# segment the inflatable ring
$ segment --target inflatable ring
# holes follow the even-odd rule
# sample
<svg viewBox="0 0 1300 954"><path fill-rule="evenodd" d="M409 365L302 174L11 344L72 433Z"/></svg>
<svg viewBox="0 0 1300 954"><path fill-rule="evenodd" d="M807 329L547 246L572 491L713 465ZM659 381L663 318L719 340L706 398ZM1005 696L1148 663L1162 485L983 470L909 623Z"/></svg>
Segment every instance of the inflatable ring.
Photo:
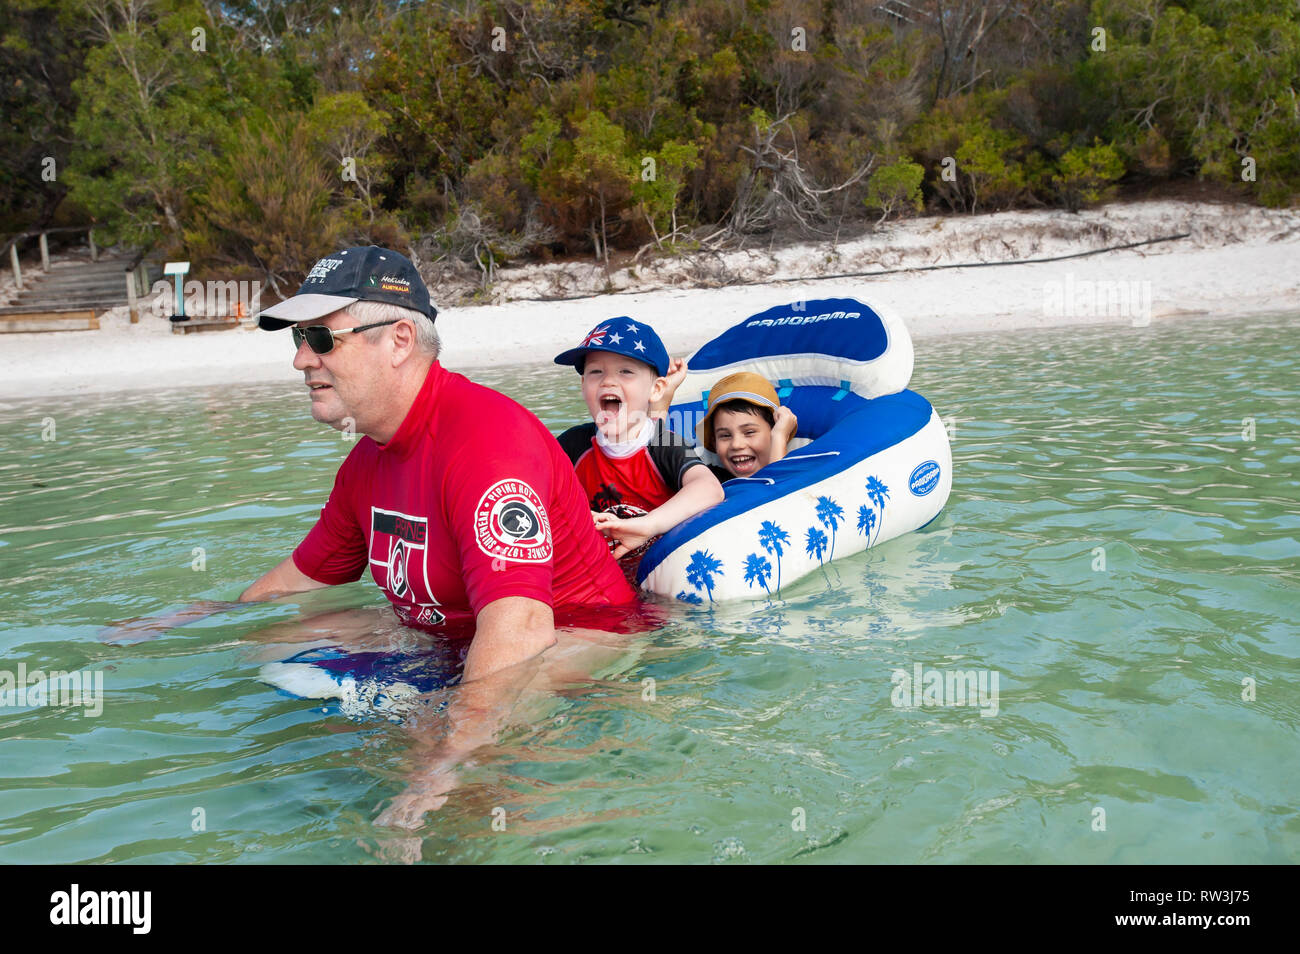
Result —
<svg viewBox="0 0 1300 954"><path fill-rule="evenodd" d="M696 426L707 408L708 389L725 375L752 370L776 384L781 401L797 415L799 427L786 457L748 476L724 482L725 500L668 531L645 551L636 577L643 589L689 603L768 598L832 560L855 554L928 524L942 511L951 490L951 452L944 424L926 399L906 387L913 369L913 346L901 318L851 298L793 302L747 318L695 352L669 415L669 428L694 446ZM707 462L718 463L717 457L701 447L698 451Z"/></svg>

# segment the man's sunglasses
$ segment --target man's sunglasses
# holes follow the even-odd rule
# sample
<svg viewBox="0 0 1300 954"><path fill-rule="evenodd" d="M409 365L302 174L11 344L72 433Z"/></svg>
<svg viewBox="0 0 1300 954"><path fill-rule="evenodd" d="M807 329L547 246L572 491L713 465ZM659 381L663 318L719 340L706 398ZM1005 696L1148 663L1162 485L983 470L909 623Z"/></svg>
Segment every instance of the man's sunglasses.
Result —
<svg viewBox="0 0 1300 954"><path fill-rule="evenodd" d="M291 330L295 349L300 348L304 340L315 354L322 355L330 353L335 345L335 339L343 335L363 331L396 323L396 319L343 330L334 330L321 325L303 327L293 326Z"/></svg>

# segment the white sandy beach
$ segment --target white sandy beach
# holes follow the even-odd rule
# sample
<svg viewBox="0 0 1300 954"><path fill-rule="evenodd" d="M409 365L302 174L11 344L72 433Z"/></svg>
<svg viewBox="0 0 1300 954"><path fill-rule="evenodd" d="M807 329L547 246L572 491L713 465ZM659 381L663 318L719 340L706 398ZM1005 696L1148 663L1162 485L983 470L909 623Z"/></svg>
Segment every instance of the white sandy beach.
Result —
<svg viewBox="0 0 1300 954"><path fill-rule="evenodd" d="M539 265L503 271L492 290L494 304L443 308L438 320L447 367L458 369L547 361L605 317L626 314L653 324L673 354L684 355L748 314L788 301L845 296L889 306L903 316L914 338L985 331L1116 322L1143 325L1206 312L1227 316L1300 311L1300 210L1270 210L1214 203L1151 201L1116 205L1072 215L1057 211L1014 212L974 217L929 218L901 222L832 249L824 243L655 262L614 274L611 284L621 293L561 302L529 301L539 296L580 295L606 286L604 271L593 266ZM300 381L287 332L269 333L247 328L178 336L143 304L141 322L131 326L124 307L103 315L98 331L6 334L0 341L0 399L12 399L135 389ZM1056 262L904 272L885 276L816 280L819 275L1064 255L1182 232L1192 233L1182 240ZM12 288L12 279L0 286L0 299ZM924 362L924 345L917 345L917 364Z"/></svg>

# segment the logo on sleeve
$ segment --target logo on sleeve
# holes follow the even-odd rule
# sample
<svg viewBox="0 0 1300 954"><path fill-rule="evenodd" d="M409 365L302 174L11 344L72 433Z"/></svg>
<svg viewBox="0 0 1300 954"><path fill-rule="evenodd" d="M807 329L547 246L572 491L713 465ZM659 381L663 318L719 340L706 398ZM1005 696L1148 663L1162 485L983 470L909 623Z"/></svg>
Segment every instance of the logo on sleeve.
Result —
<svg viewBox="0 0 1300 954"><path fill-rule="evenodd" d="M554 553L549 519L540 498L528 484L518 480L508 479L499 481L486 491L478 504L474 517L474 530L478 547L487 555L516 562L537 563L549 561Z"/></svg>

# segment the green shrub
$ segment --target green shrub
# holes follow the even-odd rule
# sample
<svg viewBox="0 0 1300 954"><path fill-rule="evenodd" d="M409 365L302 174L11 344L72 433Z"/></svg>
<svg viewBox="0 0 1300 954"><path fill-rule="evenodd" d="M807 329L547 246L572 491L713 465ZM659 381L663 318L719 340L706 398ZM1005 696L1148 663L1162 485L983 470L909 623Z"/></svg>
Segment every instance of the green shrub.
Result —
<svg viewBox="0 0 1300 954"><path fill-rule="evenodd" d="M1058 199L1071 212L1078 211L1082 205L1096 203L1109 196L1114 191L1106 187L1124 174L1125 168L1123 160L1113 145L1097 141L1090 147L1077 146L1063 154L1057 164L1057 170L1050 178L1051 185Z"/></svg>
<svg viewBox="0 0 1300 954"><path fill-rule="evenodd" d="M923 167L907 158L903 157L880 168L871 176L865 203L869 209L881 211L880 223L896 211L908 207L919 212L923 207L921 187L925 172Z"/></svg>

